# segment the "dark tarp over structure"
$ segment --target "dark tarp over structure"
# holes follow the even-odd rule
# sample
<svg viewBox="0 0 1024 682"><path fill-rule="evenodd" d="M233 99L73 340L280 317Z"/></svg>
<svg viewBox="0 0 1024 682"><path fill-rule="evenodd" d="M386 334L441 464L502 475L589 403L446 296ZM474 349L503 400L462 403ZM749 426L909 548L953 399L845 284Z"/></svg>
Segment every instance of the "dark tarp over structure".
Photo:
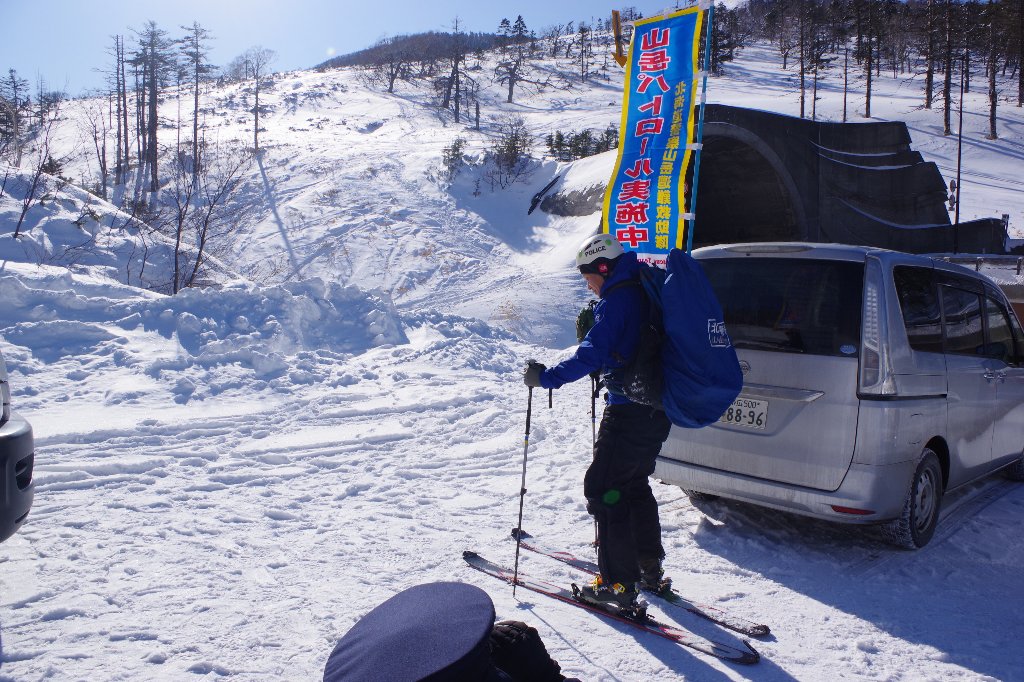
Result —
<svg viewBox="0 0 1024 682"><path fill-rule="evenodd" d="M994 218L951 224L947 203L947 187L936 165L912 150L910 134L904 122L833 123L812 121L768 112L709 103L706 110L693 246L726 243L772 241L832 242L873 246L915 253L974 253L1001 254L1007 252L1004 222Z"/></svg>

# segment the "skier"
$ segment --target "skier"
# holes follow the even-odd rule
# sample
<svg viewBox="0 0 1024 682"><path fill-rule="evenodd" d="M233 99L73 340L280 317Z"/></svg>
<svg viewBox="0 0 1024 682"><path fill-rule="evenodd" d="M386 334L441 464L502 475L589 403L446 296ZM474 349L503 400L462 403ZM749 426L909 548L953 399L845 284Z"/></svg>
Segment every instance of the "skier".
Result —
<svg viewBox="0 0 1024 682"><path fill-rule="evenodd" d="M588 512L596 518L598 529L598 559L600 574L591 585L582 587L580 598L596 605L611 605L625 612L642 613L645 605L639 598L639 588L660 592L671 586L662 569L663 553L658 507L648 480L655 467L655 461L672 425L663 411L631 401L623 391L623 368L636 352L643 327L649 319L648 301L638 280L639 264L635 253L626 251L610 235L598 234L582 242L575 262L589 289L601 299L594 310L594 324L570 358L550 368L531 360L523 376L527 386L554 389L599 370L604 385L606 405L595 442L592 462L585 475L584 488Z"/></svg>

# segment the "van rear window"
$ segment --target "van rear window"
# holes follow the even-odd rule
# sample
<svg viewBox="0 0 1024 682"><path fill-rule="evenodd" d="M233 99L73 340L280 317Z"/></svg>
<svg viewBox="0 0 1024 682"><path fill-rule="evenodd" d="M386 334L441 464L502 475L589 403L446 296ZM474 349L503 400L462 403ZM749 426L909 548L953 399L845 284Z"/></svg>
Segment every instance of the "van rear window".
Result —
<svg viewBox="0 0 1024 682"><path fill-rule="evenodd" d="M735 347L785 352L835 356L856 356L859 350L864 265L855 262L785 258L747 258L708 259L700 261L722 306L727 330Z"/></svg>

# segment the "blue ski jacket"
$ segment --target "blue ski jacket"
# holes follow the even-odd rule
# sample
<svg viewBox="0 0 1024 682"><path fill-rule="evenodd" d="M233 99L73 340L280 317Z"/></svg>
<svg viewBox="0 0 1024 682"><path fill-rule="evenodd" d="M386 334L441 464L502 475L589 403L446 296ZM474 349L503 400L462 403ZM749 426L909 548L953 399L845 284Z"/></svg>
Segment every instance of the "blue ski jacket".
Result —
<svg viewBox="0 0 1024 682"><path fill-rule="evenodd" d="M595 323L571 357L541 373L540 382L543 388L554 389L579 379L595 371L600 371L604 385L608 391L607 402L611 404L622 404L631 402L623 393L622 367L635 355L643 326L649 318L649 303L638 280L640 267L635 252L627 252L622 255L602 288L600 300L594 311ZM637 286L625 284L631 280L637 281Z"/></svg>

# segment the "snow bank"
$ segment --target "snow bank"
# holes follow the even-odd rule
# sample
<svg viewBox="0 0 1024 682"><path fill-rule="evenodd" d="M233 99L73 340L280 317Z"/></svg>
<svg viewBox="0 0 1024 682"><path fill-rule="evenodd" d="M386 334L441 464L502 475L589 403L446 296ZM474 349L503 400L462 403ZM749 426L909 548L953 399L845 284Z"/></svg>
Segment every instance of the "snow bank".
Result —
<svg viewBox="0 0 1024 682"><path fill-rule="evenodd" d="M0 300L5 301L4 317L0 322L0 338L13 347L5 351L11 371L32 374L43 371L45 365L63 365L66 378L81 380L106 375L144 375L163 383L179 403L221 393L227 388L259 390L269 382L305 384L329 380L343 385L354 380L329 370L344 363L344 359L377 347L408 342L388 297L315 279L270 287L236 286L220 289L185 289L173 297L152 293L59 268L8 263L0 276ZM35 382L19 382L23 390L46 392ZM135 390L108 399L132 402Z"/></svg>

